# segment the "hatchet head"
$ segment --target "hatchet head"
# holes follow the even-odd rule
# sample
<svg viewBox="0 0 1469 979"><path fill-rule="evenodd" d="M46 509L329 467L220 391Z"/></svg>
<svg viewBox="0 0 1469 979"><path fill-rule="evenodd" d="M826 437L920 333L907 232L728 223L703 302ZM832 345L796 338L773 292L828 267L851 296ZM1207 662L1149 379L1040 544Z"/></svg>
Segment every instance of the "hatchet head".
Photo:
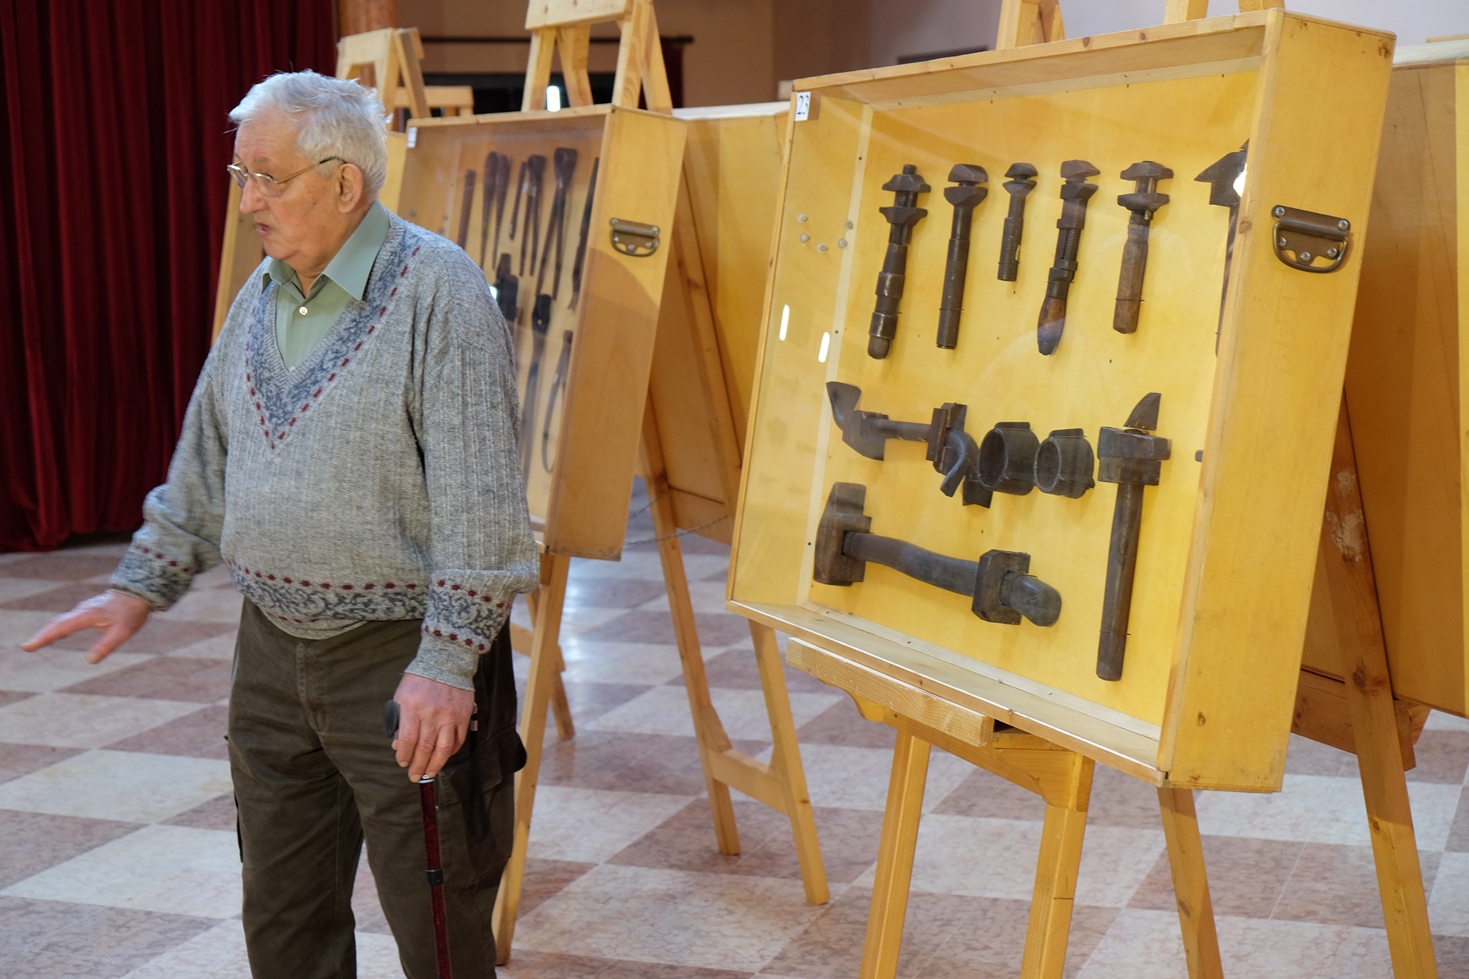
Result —
<svg viewBox="0 0 1469 979"><path fill-rule="evenodd" d="M1206 182L1210 184L1210 204L1230 207L1237 206L1240 202L1240 196L1234 185L1246 166L1248 142L1240 150L1227 154L1208 167L1194 179L1198 182Z"/></svg>
<svg viewBox="0 0 1469 979"><path fill-rule="evenodd" d="M886 439L870 433L867 423L869 418L886 419L886 415L861 411L856 408L861 396L861 389L853 385L830 380L826 385L834 421L843 433L843 441L864 457L880 461L884 459Z"/></svg>

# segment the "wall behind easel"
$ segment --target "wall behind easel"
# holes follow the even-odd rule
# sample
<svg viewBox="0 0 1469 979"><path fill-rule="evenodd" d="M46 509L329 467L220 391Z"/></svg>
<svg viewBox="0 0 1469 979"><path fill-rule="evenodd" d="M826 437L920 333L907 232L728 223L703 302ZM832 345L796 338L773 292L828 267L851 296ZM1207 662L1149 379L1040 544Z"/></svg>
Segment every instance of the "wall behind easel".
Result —
<svg viewBox="0 0 1469 979"><path fill-rule="evenodd" d="M1410 0L1398 3L1383 3L1379 0L1286 0L1287 9L1307 15L1391 31L1397 34L1399 45L1422 44L1429 38L1469 33L1469 4L1462 0ZM1104 3L1093 2L1069 3L1062 0L1067 35L1075 37L1120 31L1153 25L1161 19L1162 0L1108 0ZM1238 11L1238 0L1209 0L1210 16L1222 16Z"/></svg>

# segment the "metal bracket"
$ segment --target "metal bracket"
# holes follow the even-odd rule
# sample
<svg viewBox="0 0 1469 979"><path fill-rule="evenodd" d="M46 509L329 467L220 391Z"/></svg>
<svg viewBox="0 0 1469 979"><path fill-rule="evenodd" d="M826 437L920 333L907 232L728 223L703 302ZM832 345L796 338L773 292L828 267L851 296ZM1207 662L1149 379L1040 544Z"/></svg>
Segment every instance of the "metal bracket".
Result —
<svg viewBox="0 0 1469 979"><path fill-rule="evenodd" d="M1294 269L1316 273L1328 273L1336 271L1345 260L1349 246L1350 221L1342 218L1278 205L1271 210L1276 220L1272 236L1275 254L1281 262ZM1329 264L1315 265L1318 259L1324 260Z"/></svg>
<svg viewBox="0 0 1469 979"><path fill-rule="evenodd" d="M645 257L653 254L658 249L660 242L660 227L616 218L611 218L611 243L616 250L633 257Z"/></svg>

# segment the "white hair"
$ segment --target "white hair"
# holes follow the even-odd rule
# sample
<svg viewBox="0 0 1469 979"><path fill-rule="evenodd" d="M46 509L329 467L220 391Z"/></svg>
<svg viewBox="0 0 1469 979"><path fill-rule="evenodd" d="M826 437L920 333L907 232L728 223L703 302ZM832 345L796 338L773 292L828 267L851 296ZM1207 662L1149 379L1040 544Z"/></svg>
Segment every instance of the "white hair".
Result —
<svg viewBox="0 0 1469 979"><path fill-rule="evenodd" d="M325 76L310 70L274 74L253 86L228 117L237 125L253 121L262 113L274 108L283 112L295 127L297 148L312 162L335 157L358 166L364 174L364 189L369 199L375 199L386 180L387 154L385 130L386 113L374 90L365 87L354 81Z"/></svg>

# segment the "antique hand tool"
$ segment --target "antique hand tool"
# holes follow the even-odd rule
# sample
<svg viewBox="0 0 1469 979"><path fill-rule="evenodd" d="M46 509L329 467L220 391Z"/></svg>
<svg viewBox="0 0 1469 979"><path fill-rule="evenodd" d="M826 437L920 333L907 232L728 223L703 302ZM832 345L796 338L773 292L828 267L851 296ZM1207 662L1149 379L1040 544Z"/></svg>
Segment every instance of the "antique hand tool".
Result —
<svg viewBox="0 0 1469 979"><path fill-rule="evenodd" d="M555 239L555 263L551 293L553 300L559 298L559 284L563 265L564 247L564 236L568 198L578 159L578 152L573 148L559 147L554 151L553 166L556 188L554 194L552 211L547 228L546 252L550 252L553 234ZM541 259L543 268L547 257L544 252Z"/></svg>
<svg viewBox="0 0 1469 979"><path fill-rule="evenodd" d="M964 431L966 405L949 403L935 409L930 423L894 421L884 414L856 409L862 393L859 387L841 382L831 381L826 384L834 421L843 433L843 441L864 457L882 461L885 455L885 441L895 439L927 443L926 457L944 477L939 489L948 497L963 487L963 504L989 507L992 495L974 478L974 466L980 452L972 437Z"/></svg>
<svg viewBox="0 0 1469 979"><path fill-rule="evenodd" d="M513 204L511 222L508 237L511 241L515 239L517 230L517 223L521 209L522 200L527 184L527 179L529 167L529 163L527 159L521 163L516 180L516 195Z"/></svg>
<svg viewBox="0 0 1469 979"><path fill-rule="evenodd" d="M944 196L953 206L953 220L936 334L936 345L942 349L953 349L957 342L967 268L973 210L987 196L988 188L980 185L987 183L988 177L984 168L970 164L956 164L949 173L949 179L956 185L945 189Z"/></svg>
<svg viewBox="0 0 1469 979"><path fill-rule="evenodd" d="M1170 458L1171 448L1169 439L1149 434L1157 428L1161 394L1149 393L1137 404L1127 420L1125 428L1101 427L1098 445L1098 480L1118 484L1110 542L1097 663L1097 676L1104 680L1120 680L1122 673L1134 578L1136 570L1144 485L1159 485L1161 462Z"/></svg>
<svg viewBox="0 0 1469 979"><path fill-rule="evenodd" d="M1158 181L1172 178L1174 172L1159 164L1146 160L1134 164L1121 172L1122 179L1135 181L1135 192L1117 196L1118 204L1131 211L1127 239L1124 249L1114 316L1113 329L1119 333L1130 334L1136 331L1140 312L1142 288L1148 252L1150 226L1154 213L1170 201L1169 195L1157 192Z"/></svg>
<svg viewBox="0 0 1469 979"><path fill-rule="evenodd" d="M888 246L876 288L877 300L869 331L868 355L876 360L888 357L896 330L899 303L903 293L907 254L914 224L927 214L927 210L916 206L918 195L931 189L916 172L916 165L906 164L900 173L892 177L881 189L895 192L895 204L879 209L891 226Z"/></svg>
<svg viewBox="0 0 1469 979"><path fill-rule="evenodd" d="M508 188L509 170L509 159L492 150L487 156L484 169L484 193L481 212L480 264L483 268L488 263L493 263L498 252L500 221ZM492 209L496 217L495 225L496 231L493 248L488 248Z"/></svg>
<svg viewBox="0 0 1469 979"><path fill-rule="evenodd" d="M511 255L506 252L500 254L496 268L495 285L497 304L508 325L515 323L518 315L518 278L511 272Z"/></svg>
<svg viewBox="0 0 1469 979"><path fill-rule="evenodd" d="M536 272L536 258L540 240L540 203L546 163L545 155L535 154L526 160L527 167L525 200L525 219L522 231L519 273L523 276L526 271L525 266L527 243L530 251L531 273Z"/></svg>
<svg viewBox="0 0 1469 979"><path fill-rule="evenodd" d="M472 168L465 171L463 183L464 188L461 209L461 216L456 241L460 248L467 251L468 232L476 183L476 173Z"/></svg>
<svg viewBox="0 0 1469 979"><path fill-rule="evenodd" d="M564 330L563 335L563 342L553 377L543 421L541 439L541 459L544 471L550 473L552 469L549 446L552 428L552 421L558 401L567 384L573 334L573 330Z"/></svg>
<svg viewBox="0 0 1469 979"><path fill-rule="evenodd" d="M1223 280L1218 321L1216 328L1216 350L1217 354L1232 259L1232 253L1235 241L1241 200L1238 184L1245 171L1247 161L1248 145L1247 140L1240 150L1225 155L1198 175L1194 180L1210 184L1210 204L1227 207L1229 212Z"/></svg>
<svg viewBox="0 0 1469 979"><path fill-rule="evenodd" d="M422 821L425 843L426 875L430 893L431 914L434 931L437 974L440 979L452 979L446 911L443 892L444 882L440 844L435 779L425 776L418 781ZM384 704L383 719L384 730L390 740L395 740L399 729L400 707L394 699Z"/></svg>
<svg viewBox="0 0 1469 979"><path fill-rule="evenodd" d="M864 514L865 488L860 483L834 483L817 529L812 579L821 584L847 586L864 580L866 562L878 563L933 586L972 598L972 612L985 621L1018 625L1022 616L1038 626L1053 626L1061 613L1061 596L1052 586L1029 574L1030 555L1020 552L988 550L976 562L940 555L904 541L870 533L871 519Z"/></svg>
<svg viewBox="0 0 1469 979"><path fill-rule="evenodd" d="M1017 495L1027 495L1035 485L1034 470L1039 441L1026 422L1001 422L981 439L976 478L989 491Z"/></svg>
<svg viewBox="0 0 1469 979"><path fill-rule="evenodd" d="M550 307L551 299L549 295L542 293L537 296L531 316L532 352L528 372L525 394L521 402L520 459L523 477L528 481L531 458L540 366L543 356L550 323Z"/></svg>
<svg viewBox="0 0 1469 979"><path fill-rule="evenodd" d="M1047 291L1039 314L1037 338L1040 352L1044 355L1051 355L1058 346L1064 331L1068 292L1078 267L1077 262L1081 233L1085 225L1087 203L1099 187L1084 180L1101 172L1085 160L1072 160L1062 163L1061 175L1065 180L1060 193L1063 204L1062 214L1056 223L1059 231L1054 264L1050 270Z"/></svg>
<svg viewBox="0 0 1469 979"><path fill-rule="evenodd" d="M1008 214L1004 222L998 269L998 279L1004 281L1015 281L1018 274L1018 256L1022 238L1026 198L1036 185L1034 178L1038 171L1033 165L1018 161L1005 172L1010 179L1003 184L1010 197Z"/></svg>
<svg viewBox="0 0 1469 979"><path fill-rule="evenodd" d="M593 164L581 221L578 244L572 271L572 293L569 305L570 310L576 308L580 293L586 253L593 210L594 197L596 189L600 158L596 157Z"/></svg>
<svg viewBox="0 0 1469 979"><path fill-rule="evenodd" d="M1034 479L1036 487L1044 493L1065 496L1072 499L1079 498L1095 485L1093 478L1094 455L1082 429L1053 430L1047 439L1041 442L1036 452L1034 466Z"/></svg>
<svg viewBox="0 0 1469 979"><path fill-rule="evenodd" d="M499 168L497 177L495 207L495 231L492 250L490 256L499 255L499 246L502 228L503 212L510 181L510 173L511 163L508 155L500 155L498 163Z"/></svg>

